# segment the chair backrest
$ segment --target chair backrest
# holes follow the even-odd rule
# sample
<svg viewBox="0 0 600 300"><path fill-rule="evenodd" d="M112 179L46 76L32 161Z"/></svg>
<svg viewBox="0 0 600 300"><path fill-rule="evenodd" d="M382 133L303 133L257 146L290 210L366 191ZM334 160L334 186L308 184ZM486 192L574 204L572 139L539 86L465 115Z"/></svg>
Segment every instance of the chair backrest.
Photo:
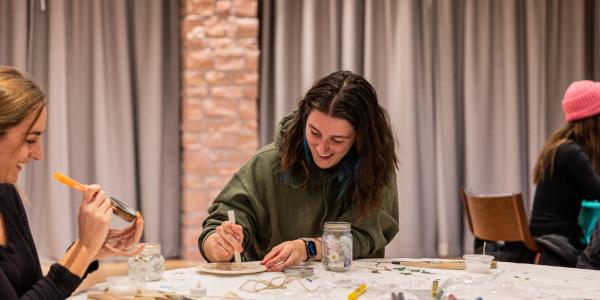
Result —
<svg viewBox="0 0 600 300"><path fill-rule="evenodd" d="M461 196L471 231L475 237L483 240L494 241L521 241L532 251L539 252L540 250L537 245L533 240L530 233L521 194L473 194L461 187Z"/></svg>

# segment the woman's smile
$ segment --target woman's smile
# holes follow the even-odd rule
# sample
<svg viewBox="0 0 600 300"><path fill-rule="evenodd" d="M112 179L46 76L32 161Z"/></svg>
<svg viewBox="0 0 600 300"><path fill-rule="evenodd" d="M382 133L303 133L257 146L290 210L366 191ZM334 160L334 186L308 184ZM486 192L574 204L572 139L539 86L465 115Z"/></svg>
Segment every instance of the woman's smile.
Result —
<svg viewBox="0 0 600 300"><path fill-rule="evenodd" d="M332 167L340 161L351 148L355 141L356 137L356 133L352 126L347 120L330 116L318 110L314 110L309 115L307 119L306 138L315 163L319 168L324 169Z"/></svg>

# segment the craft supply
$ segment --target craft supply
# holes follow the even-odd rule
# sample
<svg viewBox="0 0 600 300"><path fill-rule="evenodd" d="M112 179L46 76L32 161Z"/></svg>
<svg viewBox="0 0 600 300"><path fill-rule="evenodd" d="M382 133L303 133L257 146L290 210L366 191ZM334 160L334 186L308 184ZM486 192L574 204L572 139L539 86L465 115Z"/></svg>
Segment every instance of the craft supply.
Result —
<svg viewBox="0 0 600 300"><path fill-rule="evenodd" d="M262 265L252 262L241 263L241 268L236 268L235 263L229 262L224 263L212 263L200 265L197 267L198 271L206 273L224 275L243 275L247 274L258 273L266 271L266 266Z"/></svg>
<svg viewBox="0 0 600 300"><path fill-rule="evenodd" d="M201 281L199 281L196 283L196 287L190 289L190 295L193 297L206 297L207 295L207 289L202 285Z"/></svg>
<svg viewBox="0 0 600 300"><path fill-rule="evenodd" d="M235 263L234 267L238 269L240 269L242 268L241 261L241 256L239 252L234 250ZM236 224L234 210L228 210L228 218L231 223Z"/></svg>
<svg viewBox="0 0 600 300"><path fill-rule="evenodd" d="M467 272L476 273L481 273L486 274L490 272L493 256L487 255L472 254L468 255L463 255L465 262Z"/></svg>
<svg viewBox="0 0 600 300"><path fill-rule="evenodd" d="M126 276L111 276L106 279L108 287L108 291L115 296L131 296L137 293L137 283Z"/></svg>
<svg viewBox="0 0 600 300"><path fill-rule="evenodd" d="M344 222L326 222L323 227L322 248L322 263L325 270L340 272L347 271L349 270L352 262L352 243L353 243L350 223Z"/></svg>
<svg viewBox="0 0 600 300"><path fill-rule="evenodd" d="M108 291L103 291L97 292L93 291L87 292L87 299L100 300L120 300L125 299L138 300L169 300L174 299L181 300L190 299L172 292L164 292L140 288L135 290L134 294L128 296L116 295Z"/></svg>
<svg viewBox="0 0 600 300"><path fill-rule="evenodd" d="M391 295L392 296L392 300L405 300L404 293L402 292L397 293L397 295L394 291Z"/></svg>
<svg viewBox="0 0 600 300"><path fill-rule="evenodd" d="M256 293L264 290L275 289L283 289L287 287L287 285L294 281L298 281L305 290L309 292L314 292L318 290L319 286L313 289L308 288L304 283L302 277L294 276L289 276L279 276L275 277L270 280L257 280L251 279L246 281L239 289L243 291ZM249 287L248 285L253 284L255 285ZM279 279L282 281L278 283Z"/></svg>
<svg viewBox="0 0 600 300"><path fill-rule="evenodd" d="M313 267L305 266L290 266L286 268L282 271L287 275L292 276L312 276L314 273Z"/></svg>
<svg viewBox="0 0 600 300"><path fill-rule="evenodd" d="M377 268L383 268L383 270L390 271L392 270L386 266L385 263L377 262L375 264L376 269Z"/></svg>
<svg viewBox="0 0 600 300"><path fill-rule="evenodd" d="M352 265L351 268L362 268L370 270L373 273L380 273L380 271L389 271L393 270L385 266L379 266L377 263L374 267L366 266Z"/></svg>
<svg viewBox="0 0 600 300"><path fill-rule="evenodd" d="M354 300L356 299L365 292L367 288L366 284L361 284L359 287L350 293L348 295L347 299L350 300Z"/></svg>
<svg viewBox="0 0 600 300"><path fill-rule="evenodd" d="M111 201L111 205L113 209L113 213L122 219L128 222L131 222L135 220L136 216L139 212L133 209L129 206L121 201L113 197L107 198ZM62 183L78 191L85 192L87 186L65 175L60 172L54 172L53 178Z"/></svg>
<svg viewBox="0 0 600 300"><path fill-rule="evenodd" d="M439 279L437 279L432 282L431 296L435 298L436 297L438 293Z"/></svg>
<svg viewBox="0 0 600 300"><path fill-rule="evenodd" d="M157 243L142 243L139 245L144 245L142 252L135 256L128 259L128 274L131 279L141 281L153 281L160 280L165 269L164 263L165 261L161 253L161 245Z"/></svg>
<svg viewBox="0 0 600 300"><path fill-rule="evenodd" d="M393 261L392 264L410 267L429 268L434 269L457 270L466 270L465 260L440 261L442 260L427 260L425 261ZM497 261L493 260L491 264L491 269L497 269Z"/></svg>

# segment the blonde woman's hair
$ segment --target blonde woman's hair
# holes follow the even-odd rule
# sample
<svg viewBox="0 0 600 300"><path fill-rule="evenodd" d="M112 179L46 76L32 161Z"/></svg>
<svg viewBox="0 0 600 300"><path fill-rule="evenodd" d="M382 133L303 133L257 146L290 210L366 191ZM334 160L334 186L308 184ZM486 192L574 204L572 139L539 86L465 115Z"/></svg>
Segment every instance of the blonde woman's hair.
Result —
<svg viewBox="0 0 600 300"><path fill-rule="evenodd" d="M34 124L46 103L46 97L40 88L32 81L16 69L9 67L0 66L0 138L10 129L21 123L27 116L36 111L37 115L32 125Z"/></svg>
<svg viewBox="0 0 600 300"><path fill-rule="evenodd" d="M23 74L17 70L11 67L0 66L0 138L5 135L8 130L18 125L30 114L36 112L36 117L30 125L30 129L35 124L46 104L46 99L45 95L37 85ZM29 199L17 185L14 185L26 206L31 207L31 203ZM26 140L26 134L23 138L23 142Z"/></svg>

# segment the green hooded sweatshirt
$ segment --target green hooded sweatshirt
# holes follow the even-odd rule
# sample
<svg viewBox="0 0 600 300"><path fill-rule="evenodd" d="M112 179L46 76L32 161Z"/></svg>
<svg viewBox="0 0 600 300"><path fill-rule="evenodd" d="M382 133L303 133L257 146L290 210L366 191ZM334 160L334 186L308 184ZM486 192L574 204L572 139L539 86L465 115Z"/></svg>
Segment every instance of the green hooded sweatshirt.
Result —
<svg viewBox="0 0 600 300"><path fill-rule="evenodd" d="M280 122L276 141L262 148L243 166L236 172L208 209L209 215L203 223L203 230L198 241L201 254L208 260L203 248L204 241L220 224L228 219L227 210L234 210L237 224L242 225L244 234L242 259L246 261L261 260L274 247L284 242L301 238L314 238L321 237L324 222L337 221L351 223L351 231L353 238L353 258L383 257L385 247L398 232L398 210L396 180L395 174L383 193L382 209L377 209L366 216L359 222L358 212L352 208L348 208L338 196L340 188L333 175L320 169L313 173L310 188L304 189L285 179L279 168L280 160L277 147L291 120L290 114Z"/></svg>

